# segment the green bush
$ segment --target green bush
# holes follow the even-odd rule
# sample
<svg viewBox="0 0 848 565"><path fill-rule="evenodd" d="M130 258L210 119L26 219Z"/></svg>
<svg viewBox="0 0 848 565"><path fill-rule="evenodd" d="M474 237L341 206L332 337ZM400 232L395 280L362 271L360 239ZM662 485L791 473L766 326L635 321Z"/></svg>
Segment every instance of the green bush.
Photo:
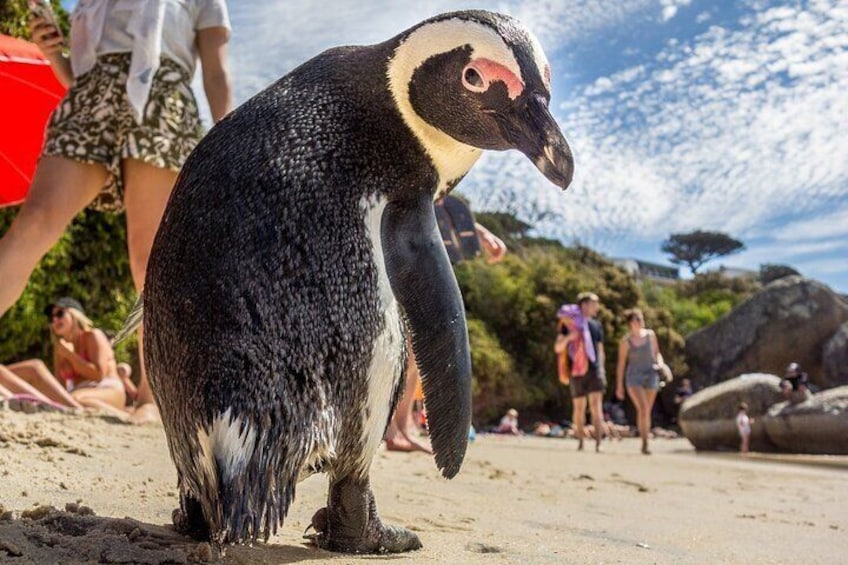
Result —
<svg viewBox="0 0 848 565"><path fill-rule="evenodd" d="M48 324L43 312L45 306L61 296L72 296L81 302L90 318L101 328L109 333L118 329L131 308L136 296L130 272L126 246L125 221L123 215L108 215L86 210L76 218L62 238L44 258L33 273L22 296L0 321L0 363L9 363L27 358L51 359ZM121 360L129 360L137 371L138 365L134 338L118 347L116 353ZM6 232L17 210L12 208L0 209L0 236Z"/></svg>

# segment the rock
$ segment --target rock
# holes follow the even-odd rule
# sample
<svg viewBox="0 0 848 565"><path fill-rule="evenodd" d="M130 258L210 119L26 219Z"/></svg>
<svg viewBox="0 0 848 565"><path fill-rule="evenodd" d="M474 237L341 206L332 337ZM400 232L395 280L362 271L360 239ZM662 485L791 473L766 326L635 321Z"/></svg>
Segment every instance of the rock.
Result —
<svg viewBox="0 0 848 565"><path fill-rule="evenodd" d="M825 382L831 383L834 385L844 385L848 384L848 321L840 327L842 328L825 344L823 352L823 369Z"/></svg>
<svg viewBox="0 0 848 565"><path fill-rule="evenodd" d="M848 386L842 386L815 394L808 400L802 403L792 405L787 402L782 402L773 406L763 419L765 431L770 441L782 451L796 453L847 455L848 451Z"/></svg>
<svg viewBox="0 0 848 565"><path fill-rule="evenodd" d="M761 371L782 376L787 364L793 361L800 363L810 376L811 382L823 388L844 384L825 376L822 370L822 358L824 346L848 319L848 303L831 289L816 281L792 275L773 282L755 295L732 310L727 316L687 337L685 349L686 359L690 369L690 377L697 388L711 385L736 375Z"/></svg>
<svg viewBox="0 0 848 565"><path fill-rule="evenodd" d="M684 436L699 450L739 449L740 440L735 421L739 403L745 401L748 405L748 416L753 419L750 449L758 451L774 451L774 447L767 438L760 418L768 412L770 406L783 400L780 388L780 378L774 375L764 374L746 374L696 392L682 404L679 415L679 424Z"/></svg>

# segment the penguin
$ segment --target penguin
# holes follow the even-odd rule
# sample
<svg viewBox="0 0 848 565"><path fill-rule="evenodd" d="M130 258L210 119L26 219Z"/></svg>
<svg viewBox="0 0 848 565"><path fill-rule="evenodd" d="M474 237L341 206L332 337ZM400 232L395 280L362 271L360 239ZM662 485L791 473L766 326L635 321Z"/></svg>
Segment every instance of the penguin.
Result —
<svg viewBox="0 0 848 565"><path fill-rule="evenodd" d="M328 503L312 517L313 543L326 550L355 553L400 552L422 547L414 532L381 523L369 481L369 469L403 385L407 335L420 367L436 466L447 479L456 475L464 458L471 415L471 364L462 299L436 225L433 202L456 186L485 150L519 149L554 184L567 189L574 171L571 150L549 111L551 70L537 39L513 17L484 11L462 11L435 16L378 45L335 47L309 60L243 104L210 130L185 163L167 206L151 251L144 292L145 361L178 475L179 505L173 517L178 530L219 544L251 543L277 532L294 498L298 480L316 472L328 474Z"/></svg>

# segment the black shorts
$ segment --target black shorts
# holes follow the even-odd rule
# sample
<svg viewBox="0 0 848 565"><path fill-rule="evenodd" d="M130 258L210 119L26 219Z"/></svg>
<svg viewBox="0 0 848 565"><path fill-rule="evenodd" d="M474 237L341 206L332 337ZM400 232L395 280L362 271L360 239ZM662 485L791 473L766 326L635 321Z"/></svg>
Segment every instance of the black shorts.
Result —
<svg viewBox="0 0 848 565"><path fill-rule="evenodd" d="M571 398L579 398L586 397L589 393L596 392L604 393L606 386L606 381L605 377L600 376L596 368L590 368L586 375L578 377L572 375L569 383Z"/></svg>

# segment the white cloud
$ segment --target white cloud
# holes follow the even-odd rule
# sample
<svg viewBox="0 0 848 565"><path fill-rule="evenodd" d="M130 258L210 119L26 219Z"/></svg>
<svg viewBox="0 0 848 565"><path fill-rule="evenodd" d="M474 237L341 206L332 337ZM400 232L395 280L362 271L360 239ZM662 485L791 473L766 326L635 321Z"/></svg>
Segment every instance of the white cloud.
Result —
<svg viewBox="0 0 848 565"><path fill-rule="evenodd" d="M705 228L726 231L744 240L769 230L777 244L770 247L772 263L792 258L789 234L820 234L822 240L848 237L848 155L844 146L848 118L848 4L836 1L814 0L803 6L768 8L753 14L740 30L714 26L690 40L667 44L651 64L632 67L595 80L560 105L559 118L577 156L574 186L565 197L551 199L543 182L531 181L543 201L550 202L554 214L539 230L568 240L576 238L602 248L614 248L633 238L659 241L669 233ZM491 161L484 162L491 183L516 161L508 158L497 170ZM837 250L838 246L806 237L796 243ZM806 219L785 229L782 223L786 217ZM516 199L507 189L505 195L488 197L490 201ZM848 264L845 260L844 280L848 282Z"/></svg>
<svg viewBox="0 0 848 565"><path fill-rule="evenodd" d="M581 86L557 81L552 106L576 154L576 177L572 188L563 195L549 184L522 155L511 153L485 157L460 188L484 208L512 209L527 219L540 219L538 233L570 241L576 239L610 252L634 241L656 242L675 231L717 229L766 244L786 241L779 224L786 218L811 218L802 231L822 233L821 240L845 236L814 218L829 214L848 214L848 164L844 143L848 114L848 3L832 0L813 0L781 6L777 0L738 0L744 13L736 23L720 19L722 7L699 12L696 22L725 22L725 28L714 24L696 36L669 37L651 60L642 43L626 44L628 33L654 19L658 9L670 17L692 3L688 0L549 0L542 2L507 0L461 4L455 0L432 0L424 2L360 2L332 0L320 8L305 2L230 2L234 27L231 60L239 103L307 59L330 46L381 42L422 19L444 11L478 7L509 13L524 21L539 37L560 77L566 73L572 47L601 37L613 39L610 49L598 52L598 58L621 57L620 52L638 53L637 63ZM771 245L774 255L768 262L781 262L781 245ZM588 69L592 61L577 61ZM772 239L759 237L768 230Z"/></svg>
<svg viewBox="0 0 848 565"><path fill-rule="evenodd" d="M313 2L263 2L251 1L229 2L233 26L230 56L236 87L236 100L243 101L306 60L328 48L343 45L359 45L377 43L390 38L422 20L444 12L471 9L486 9L509 14L519 19L538 36L550 56L557 47L593 31L621 23L635 12L651 4L653 0L580 0L533 2L518 0L483 1L433 0L418 2L381 0L377 1L329 0L320 6Z"/></svg>
<svg viewBox="0 0 848 565"><path fill-rule="evenodd" d="M668 21L675 17L679 8L687 6L691 4L691 0L661 0L660 3L662 7L661 17L661 21L664 22Z"/></svg>

